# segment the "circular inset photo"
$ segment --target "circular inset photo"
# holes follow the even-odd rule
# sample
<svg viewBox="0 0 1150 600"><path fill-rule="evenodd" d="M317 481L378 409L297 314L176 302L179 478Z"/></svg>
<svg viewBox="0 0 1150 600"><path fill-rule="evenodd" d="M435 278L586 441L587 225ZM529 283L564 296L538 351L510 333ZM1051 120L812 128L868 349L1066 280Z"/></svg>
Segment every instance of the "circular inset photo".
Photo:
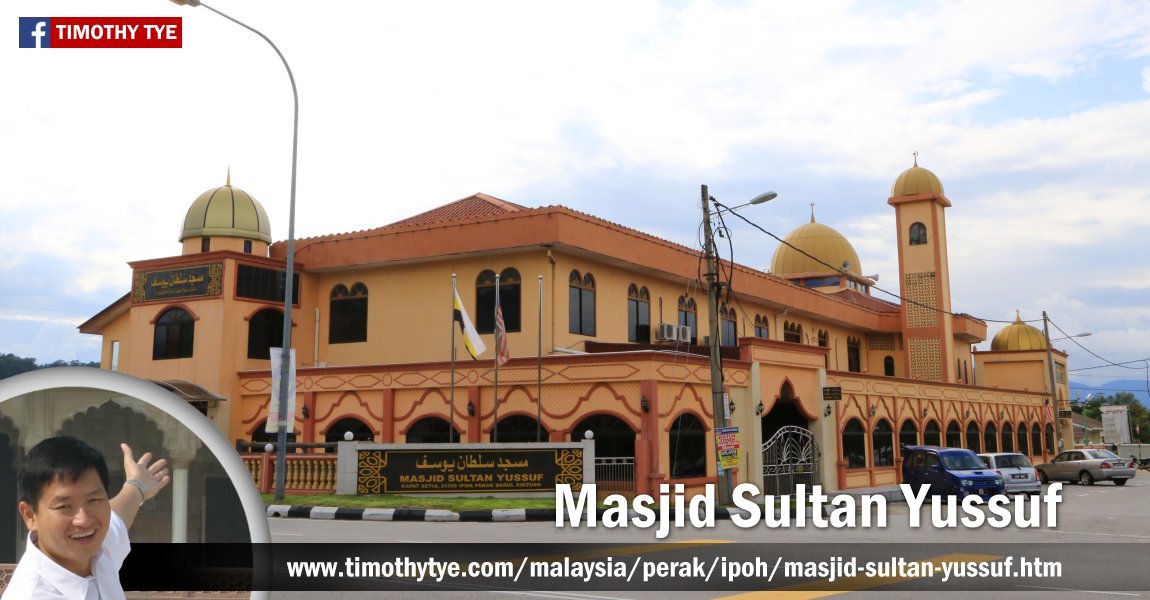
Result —
<svg viewBox="0 0 1150 600"><path fill-rule="evenodd" d="M195 405L150 381L102 369L69 367L42 369L0 381L0 587L25 585L23 578L34 571L56 574L62 590L91 578L104 596L109 565L99 562L109 556L124 561L129 544L238 544L267 543L271 540L265 510L248 469L220 432Z"/></svg>

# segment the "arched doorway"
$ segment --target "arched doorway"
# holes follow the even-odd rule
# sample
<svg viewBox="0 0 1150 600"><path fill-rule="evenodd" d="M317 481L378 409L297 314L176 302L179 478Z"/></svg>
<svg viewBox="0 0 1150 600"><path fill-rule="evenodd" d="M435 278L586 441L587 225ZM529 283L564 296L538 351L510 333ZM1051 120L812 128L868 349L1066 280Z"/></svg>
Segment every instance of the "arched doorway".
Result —
<svg viewBox="0 0 1150 600"><path fill-rule="evenodd" d="M779 396L769 412L761 417L760 422L763 444L762 449L763 471L763 492L769 494L792 494L797 483L804 483L809 486L819 482L817 467L819 450L814 437L809 431L810 421L800 409L791 382L785 381L780 388Z"/></svg>
<svg viewBox="0 0 1150 600"><path fill-rule="evenodd" d="M0 563L16 563L18 559L17 553L18 533L18 516L17 507L18 503L16 479L17 474L15 464L16 454L13 448L13 438L0 430L0 480L3 484L0 493Z"/></svg>
<svg viewBox="0 0 1150 600"><path fill-rule="evenodd" d="M534 418L524 415L511 415L501 420L491 432L491 442L498 440L499 443L521 443L536 442L538 435L538 423ZM548 434L544 428L544 440Z"/></svg>
<svg viewBox="0 0 1150 600"><path fill-rule="evenodd" d="M345 417L334 422L327 430L325 434L325 442L330 443L334 443L344 441L348 441L345 434L349 432L353 435L350 441L365 441L369 442L374 441L374 433L368 425L359 419L352 417ZM335 448L329 448L324 452L329 453L335 453Z"/></svg>
<svg viewBox="0 0 1150 600"><path fill-rule="evenodd" d="M406 443L455 443L459 441L459 432L452 429L451 424L445 419L433 415L417 420L407 431L405 439Z"/></svg>
<svg viewBox="0 0 1150 600"><path fill-rule="evenodd" d="M810 423L806 416L799 410L793 387L788 380L781 386L779 396L769 412L763 415L760 420L762 435L761 439L765 441L769 440L781 429L788 426L797 427L810 430Z"/></svg>
<svg viewBox="0 0 1150 600"><path fill-rule="evenodd" d="M597 414L586 418L576 424L571 433L571 441L582 441L587 431L592 432L595 451L595 479L598 489L609 491L630 491L635 489L635 432L626 422L615 416L608 414Z"/></svg>

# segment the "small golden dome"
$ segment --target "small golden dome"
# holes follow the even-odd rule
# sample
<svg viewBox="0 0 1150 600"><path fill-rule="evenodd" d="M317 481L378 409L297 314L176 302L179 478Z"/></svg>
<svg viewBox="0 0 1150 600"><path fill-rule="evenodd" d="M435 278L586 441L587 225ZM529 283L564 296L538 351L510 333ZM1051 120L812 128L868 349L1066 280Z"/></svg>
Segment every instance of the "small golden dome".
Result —
<svg viewBox="0 0 1150 600"><path fill-rule="evenodd" d="M1045 337L1041 331L1034 327L1023 322L1016 310L1016 319L1014 323L1002 329L994 336L991 346L991 351L1018 350L1042 350L1046 349Z"/></svg>
<svg viewBox="0 0 1150 600"><path fill-rule="evenodd" d="M826 225L815 222L813 214L810 223L802 225L786 236L785 241L790 245L782 244L777 248L771 263L771 273L780 276L814 273L837 273L829 265L855 275L861 276L862 272L858 256L852 245L841 233ZM796 248L818 259L818 260L799 252Z"/></svg>
<svg viewBox="0 0 1150 600"><path fill-rule="evenodd" d="M900 174L894 183L891 194L892 197L905 196L930 193L942 195L944 192L942 184L938 177L930 171L917 165L917 154L916 152L914 165Z"/></svg>
<svg viewBox="0 0 1150 600"><path fill-rule="evenodd" d="M270 244L272 240L269 220L261 204L241 189L231 186L229 174L228 184L206 191L197 198L188 210L180 237L180 241L192 237L233 237L263 241Z"/></svg>

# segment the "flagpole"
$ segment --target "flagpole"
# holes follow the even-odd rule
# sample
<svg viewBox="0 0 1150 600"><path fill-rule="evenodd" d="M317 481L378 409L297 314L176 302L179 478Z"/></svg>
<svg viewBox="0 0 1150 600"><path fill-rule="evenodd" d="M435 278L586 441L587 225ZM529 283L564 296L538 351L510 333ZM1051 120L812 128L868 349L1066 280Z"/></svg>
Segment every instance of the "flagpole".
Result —
<svg viewBox="0 0 1150 600"><path fill-rule="evenodd" d="M538 328L537 371L537 443L542 441L542 435L543 427L541 417L542 385L541 381L542 369L542 316L543 304L542 300L543 292L543 274L538 275Z"/></svg>
<svg viewBox="0 0 1150 600"><path fill-rule="evenodd" d="M500 361L499 348L499 333L498 326L494 327L496 335L495 343L496 347L494 361L495 365L494 378L494 400L493 423L493 441L497 443L498 439L499 377L499 365ZM495 320L497 325L498 318L500 311L500 274L495 274Z"/></svg>
<svg viewBox="0 0 1150 600"><path fill-rule="evenodd" d="M456 284L457 276L454 272L452 275L452 295L451 299L452 307L451 333L450 386L450 421L451 429L449 433L449 442L451 437L455 433L455 405L454 400L455 378L455 330L456 324L454 315L455 299L457 292ZM459 439L457 436L457 443Z"/></svg>

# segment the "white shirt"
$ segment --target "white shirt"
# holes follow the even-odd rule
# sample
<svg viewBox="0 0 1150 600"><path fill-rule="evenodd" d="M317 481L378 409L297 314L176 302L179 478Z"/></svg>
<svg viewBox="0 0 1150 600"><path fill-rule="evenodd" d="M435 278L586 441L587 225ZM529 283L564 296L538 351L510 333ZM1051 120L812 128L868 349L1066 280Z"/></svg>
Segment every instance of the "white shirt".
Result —
<svg viewBox="0 0 1150 600"><path fill-rule="evenodd" d="M87 577L80 576L64 568L40 551L29 534L25 551L0 600L126 600L119 578L119 571L130 550L130 543L126 525L116 513L112 510L108 530L100 552L92 562L92 575Z"/></svg>

